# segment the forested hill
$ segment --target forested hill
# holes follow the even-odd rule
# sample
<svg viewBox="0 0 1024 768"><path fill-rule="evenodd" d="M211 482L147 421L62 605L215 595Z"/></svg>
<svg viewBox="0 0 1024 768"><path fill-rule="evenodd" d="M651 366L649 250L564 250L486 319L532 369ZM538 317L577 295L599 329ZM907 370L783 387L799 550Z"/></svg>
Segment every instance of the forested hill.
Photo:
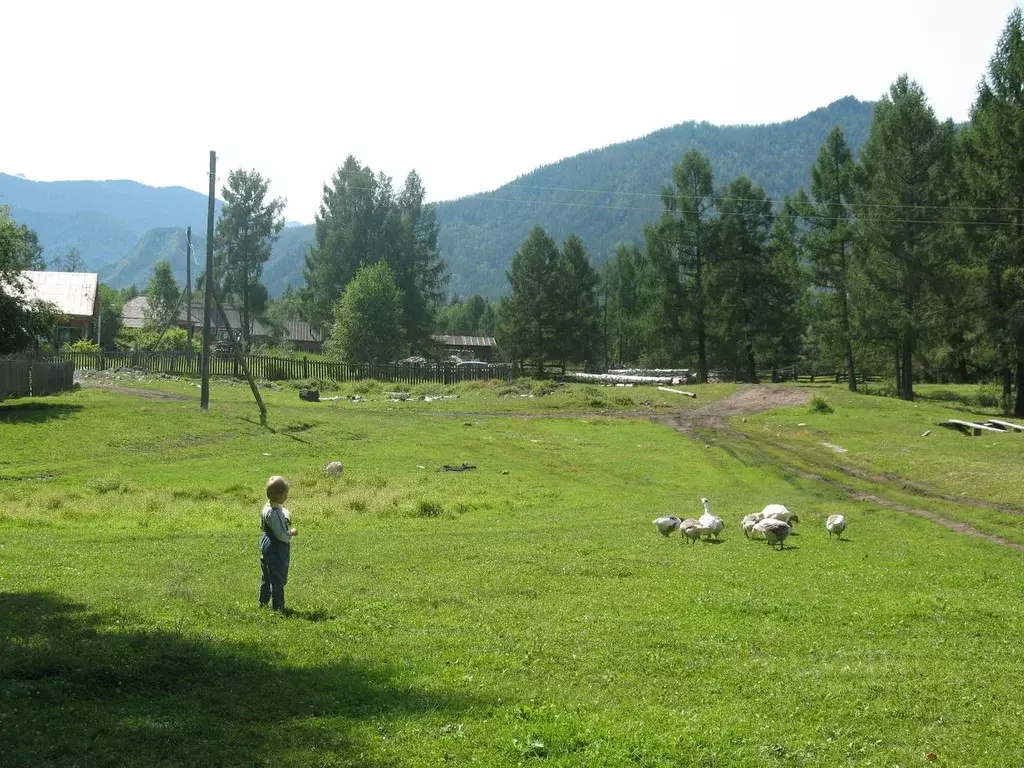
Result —
<svg viewBox="0 0 1024 768"><path fill-rule="evenodd" d="M71 248L77 249L88 267L109 274L109 267L129 256L137 247L147 231L155 228L192 226L195 233L206 233L207 195L180 187L153 187L129 180L40 182L0 173L0 205L10 205L14 220L27 225L37 232L48 259L59 258Z"/></svg>
<svg viewBox="0 0 1024 768"><path fill-rule="evenodd" d="M776 201L809 184L809 172L830 128L841 125L854 152L858 151L868 137L874 105L848 97L796 120L763 126L721 126L691 122L660 130L645 137L585 153L540 168L492 192L439 204L440 246L453 274L450 288L463 296L477 292L494 298L508 290L505 272L512 256L534 225L539 224L560 241L573 232L581 236L595 263L601 263L620 241L639 241L644 223L660 217L660 187L669 180L672 166L691 148L708 155L714 170L716 187L742 174L761 184Z"/></svg>
<svg viewBox="0 0 1024 768"><path fill-rule="evenodd" d="M505 269L533 226L539 224L561 242L572 232L581 236L596 264L602 263L619 241L639 241L644 223L660 217L660 187L669 180L672 167L690 149L699 149L711 159L717 186L745 173L777 200L809 183L809 171L830 128L841 125L854 152L862 147L870 128L873 104L845 98L796 120L764 126L716 126L706 123L684 123L634 140L585 153L540 168L494 191L438 204L439 246L452 271L449 289L464 296L477 292L495 298L508 290ZM34 182L0 173L0 205L11 205L14 219L36 230L48 259L60 258L71 248L77 248L87 265L112 285L145 284L157 259L169 257L177 272L184 274L183 227L192 225L194 242L199 243L206 230L206 195L182 188L156 188L129 181ZM314 236L309 225L285 228L264 271L264 281L272 296L302 284L304 259Z"/></svg>

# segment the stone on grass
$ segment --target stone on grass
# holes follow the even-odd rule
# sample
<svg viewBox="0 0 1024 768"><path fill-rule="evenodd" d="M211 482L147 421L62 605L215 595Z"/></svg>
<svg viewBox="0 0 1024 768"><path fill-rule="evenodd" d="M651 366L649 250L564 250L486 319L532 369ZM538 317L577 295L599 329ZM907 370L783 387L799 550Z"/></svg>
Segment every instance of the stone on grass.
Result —
<svg viewBox="0 0 1024 768"><path fill-rule="evenodd" d="M339 475L343 473L343 466L342 462L336 461L332 461L326 465L325 470L327 474L335 475Z"/></svg>

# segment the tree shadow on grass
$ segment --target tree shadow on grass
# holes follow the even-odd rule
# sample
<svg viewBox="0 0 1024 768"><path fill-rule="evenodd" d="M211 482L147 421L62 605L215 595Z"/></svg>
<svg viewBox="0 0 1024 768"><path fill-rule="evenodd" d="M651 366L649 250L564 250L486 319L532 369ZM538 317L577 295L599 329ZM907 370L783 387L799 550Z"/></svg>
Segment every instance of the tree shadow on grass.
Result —
<svg viewBox="0 0 1024 768"><path fill-rule="evenodd" d="M0 594L0 734L4 765L95 766L249 766L270 764L378 766L386 763L373 756L374 746L354 732L355 725L370 719L451 713L453 720L474 703L467 697L412 688L396 683L388 672L340 662L305 668L290 668L257 646L199 641L166 631L118 630L117 618L101 619L51 593Z"/></svg>
<svg viewBox="0 0 1024 768"><path fill-rule="evenodd" d="M76 404L33 401L29 402L0 403L0 423L17 424L35 424L44 423L52 420L68 418L73 416L83 409L83 406Z"/></svg>

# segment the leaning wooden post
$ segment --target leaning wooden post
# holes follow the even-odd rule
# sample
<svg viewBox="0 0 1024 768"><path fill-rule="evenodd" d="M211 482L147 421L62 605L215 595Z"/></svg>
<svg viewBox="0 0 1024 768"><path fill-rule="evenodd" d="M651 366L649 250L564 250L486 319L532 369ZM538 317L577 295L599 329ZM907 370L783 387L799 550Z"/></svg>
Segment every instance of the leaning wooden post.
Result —
<svg viewBox="0 0 1024 768"><path fill-rule="evenodd" d="M261 425L266 426L267 411L264 403L237 340L216 291L212 288L212 281L210 281L211 286L210 293L216 305L218 313L222 317L234 350L237 361L240 365L247 379L259 407Z"/></svg>

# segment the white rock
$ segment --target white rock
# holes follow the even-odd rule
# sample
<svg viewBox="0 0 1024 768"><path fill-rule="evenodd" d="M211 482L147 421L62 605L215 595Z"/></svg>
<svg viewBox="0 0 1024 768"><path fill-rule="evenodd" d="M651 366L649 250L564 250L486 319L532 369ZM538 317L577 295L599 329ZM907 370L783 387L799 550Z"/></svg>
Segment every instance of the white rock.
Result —
<svg viewBox="0 0 1024 768"><path fill-rule="evenodd" d="M325 470L327 474L335 475L339 475L343 473L343 466L342 462L336 461L332 461L326 465Z"/></svg>

